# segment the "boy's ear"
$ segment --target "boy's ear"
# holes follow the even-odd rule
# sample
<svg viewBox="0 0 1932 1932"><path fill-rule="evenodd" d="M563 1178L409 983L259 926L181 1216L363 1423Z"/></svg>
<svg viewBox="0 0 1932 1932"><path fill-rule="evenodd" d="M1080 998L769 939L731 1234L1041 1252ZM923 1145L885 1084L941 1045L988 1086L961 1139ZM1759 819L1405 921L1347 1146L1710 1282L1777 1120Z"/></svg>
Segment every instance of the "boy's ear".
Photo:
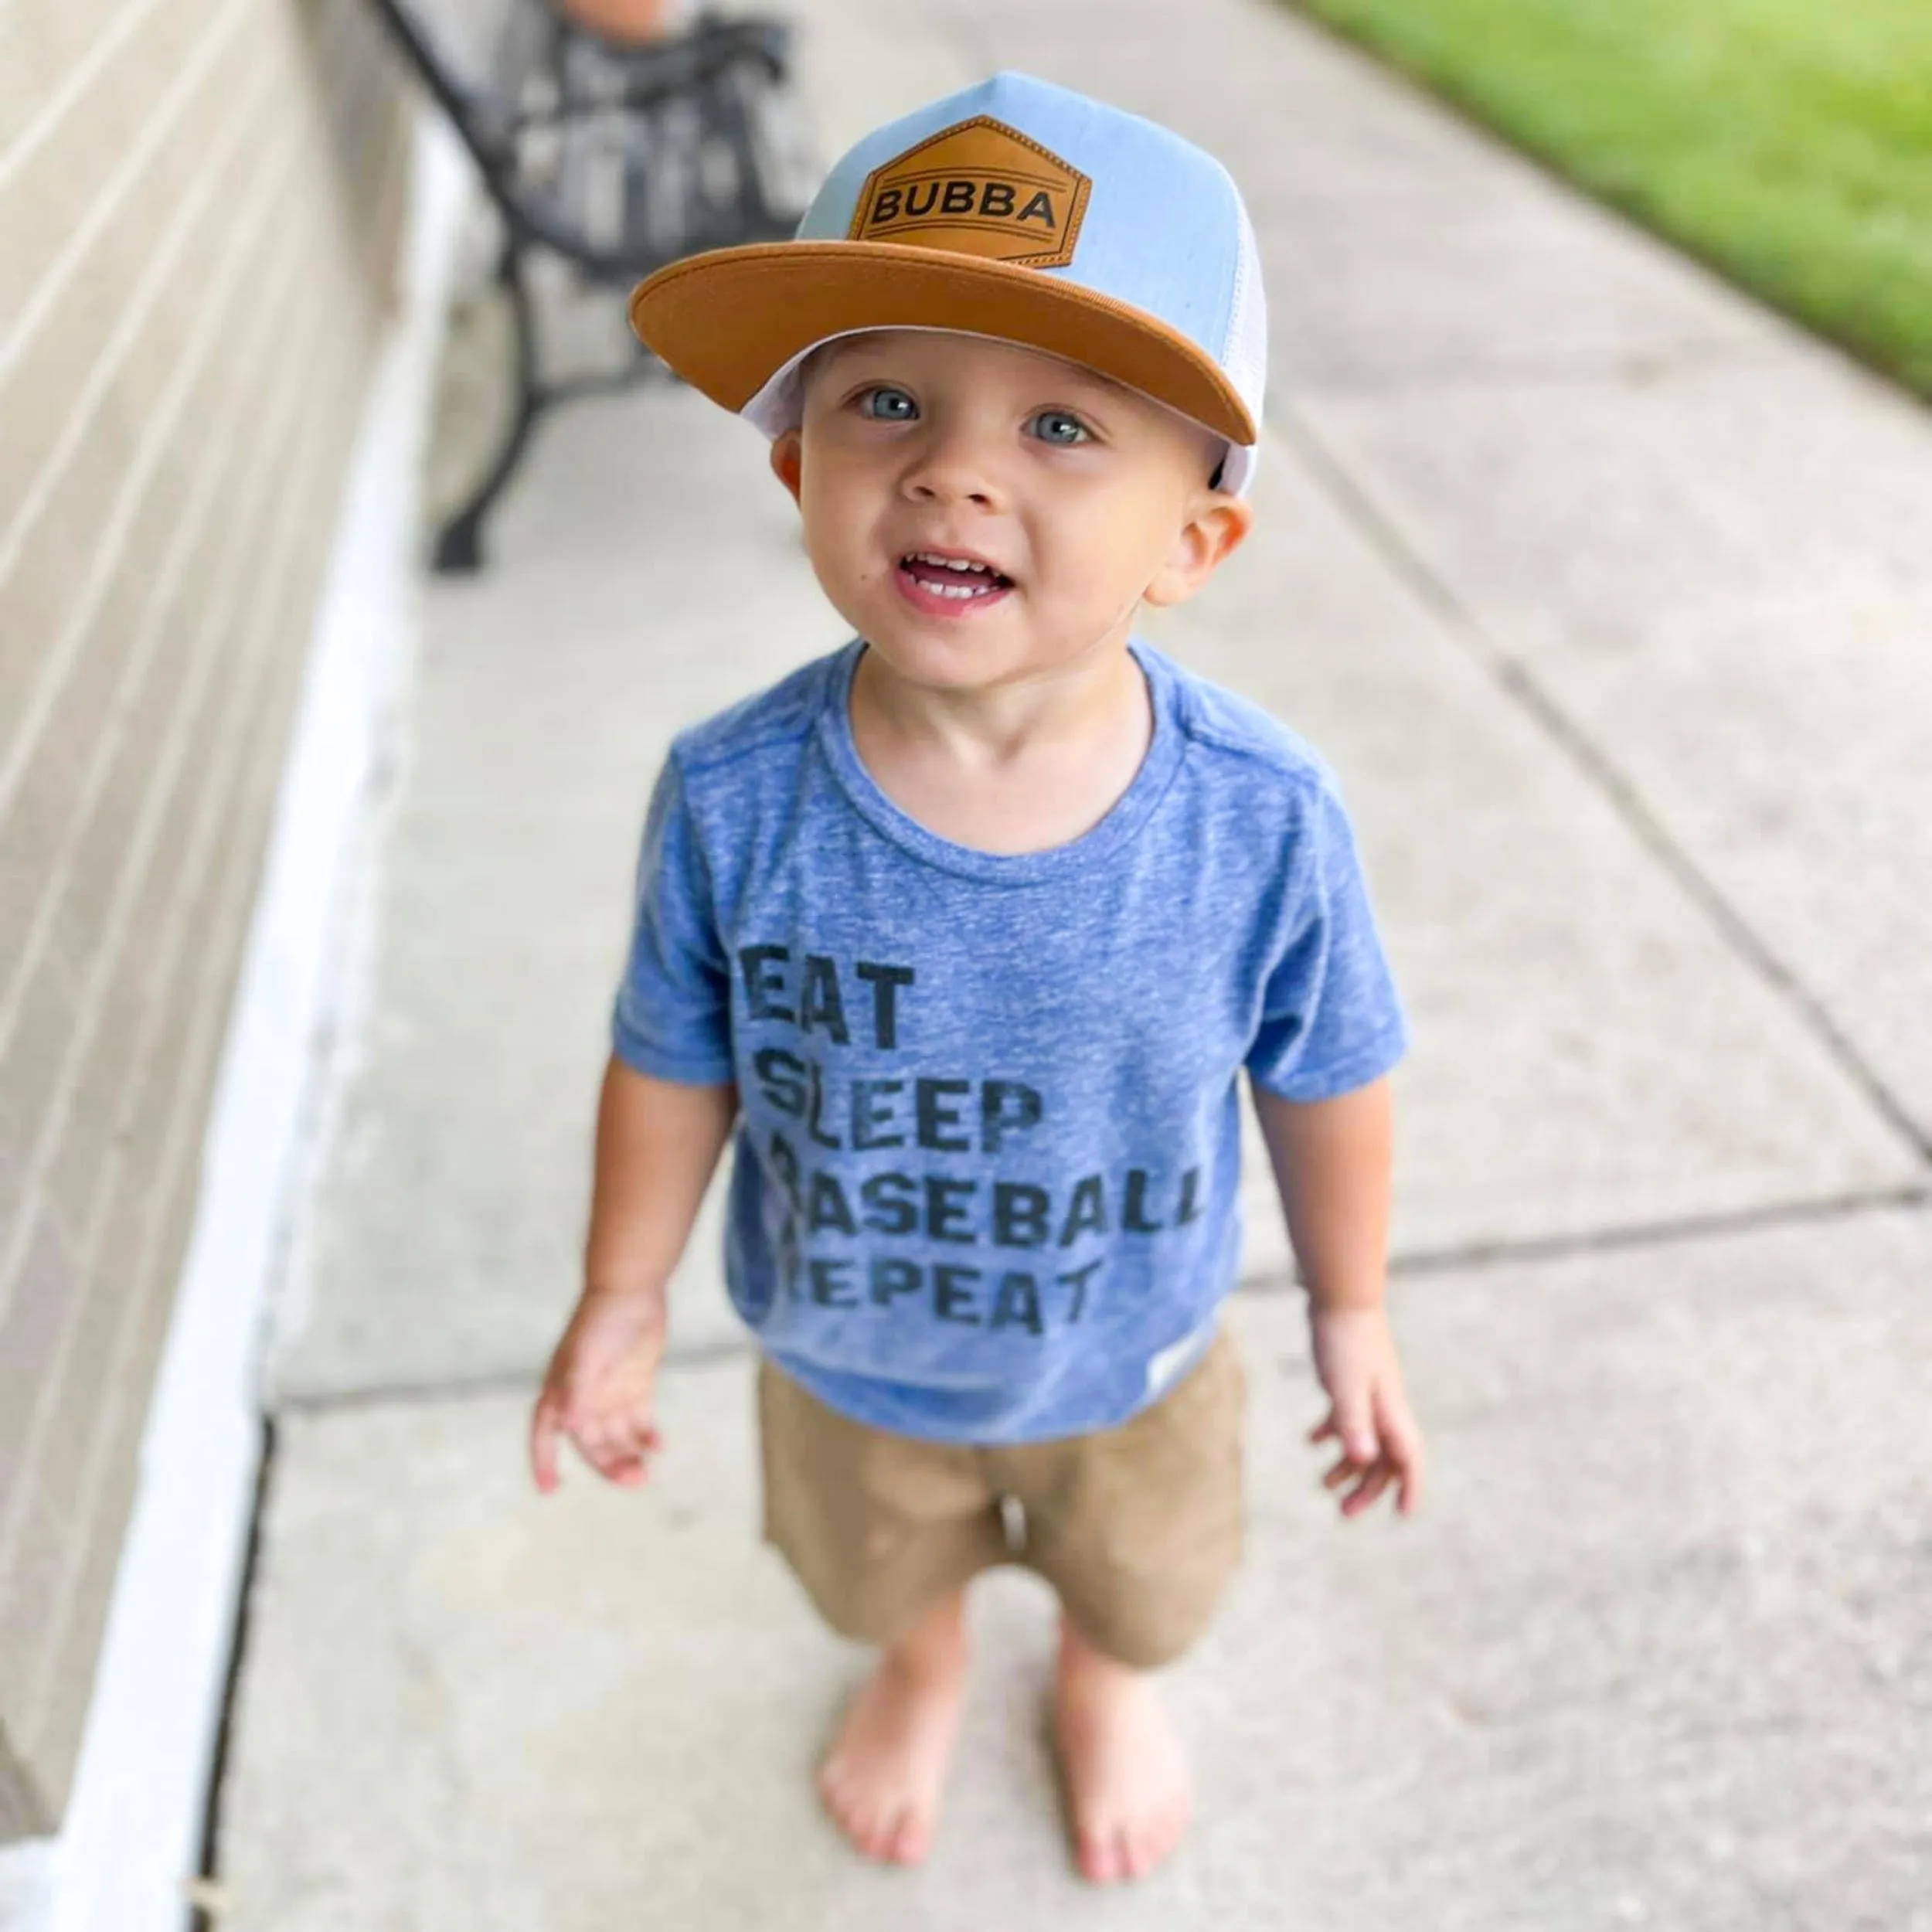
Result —
<svg viewBox="0 0 1932 1932"><path fill-rule="evenodd" d="M800 497L802 477L801 436L800 430L793 428L781 434L771 444L769 460L774 474L778 478L796 501Z"/></svg>
<svg viewBox="0 0 1932 1932"><path fill-rule="evenodd" d="M1253 510L1247 500L1223 492L1203 492L1176 536L1173 546L1143 594L1145 601L1160 608L1179 604L1193 596L1247 536L1253 524Z"/></svg>

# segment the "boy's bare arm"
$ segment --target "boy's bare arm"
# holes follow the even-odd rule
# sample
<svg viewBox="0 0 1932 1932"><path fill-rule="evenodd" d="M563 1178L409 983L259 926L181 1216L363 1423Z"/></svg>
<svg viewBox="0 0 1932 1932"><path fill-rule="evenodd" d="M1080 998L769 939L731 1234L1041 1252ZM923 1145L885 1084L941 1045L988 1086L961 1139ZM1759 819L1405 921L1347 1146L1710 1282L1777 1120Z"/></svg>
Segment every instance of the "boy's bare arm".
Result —
<svg viewBox="0 0 1932 1932"><path fill-rule="evenodd" d="M1328 1489L1356 1484L1340 1505L1345 1515L1367 1509L1392 1481L1399 1485L1397 1508L1412 1514L1420 1500L1422 1440L1410 1410L1384 1306L1393 1141L1391 1084L1386 1077L1353 1091L1318 1102L1293 1103L1256 1087L1253 1095L1298 1264L1309 1292L1311 1343L1316 1372L1332 1403L1328 1415L1308 1433L1311 1442L1334 1437L1342 1454L1322 1478Z"/></svg>
<svg viewBox="0 0 1932 1932"><path fill-rule="evenodd" d="M687 1241L735 1120L738 1095L733 1084L696 1087L642 1076L613 1056L605 1073L598 1111L593 1199L585 1258L585 1294L655 1300L661 1308L666 1285Z"/></svg>
<svg viewBox="0 0 1932 1932"><path fill-rule="evenodd" d="M1318 1102L1292 1102L1254 1087L1253 1098L1298 1261L1314 1303L1322 1308L1379 1306L1383 1298L1394 1140L1390 1080L1386 1077L1351 1092Z"/></svg>
<svg viewBox="0 0 1932 1932"><path fill-rule="evenodd" d="M531 1464L539 1490L556 1487L559 1440L567 1436L588 1462L607 1479L631 1487L645 1481L661 1442L655 1421L655 1384L667 1335L665 1292L735 1119L738 1100L734 1086L689 1087L646 1077L613 1058L607 1070L599 1107L593 1202L582 1295L553 1356L531 1417Z"/></svg>

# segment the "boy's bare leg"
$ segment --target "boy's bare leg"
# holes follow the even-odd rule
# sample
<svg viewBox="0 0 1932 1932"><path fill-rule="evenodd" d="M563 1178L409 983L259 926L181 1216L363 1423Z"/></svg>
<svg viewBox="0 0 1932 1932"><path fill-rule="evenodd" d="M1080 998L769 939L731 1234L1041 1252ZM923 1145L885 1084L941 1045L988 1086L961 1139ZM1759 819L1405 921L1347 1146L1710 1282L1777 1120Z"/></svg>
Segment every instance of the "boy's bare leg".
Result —
<svg viewBox="0 0 1932 1932"><path fill-rule="evenodd" d="M1071 1809L1079 1867L1087 1879L1100 1883L1142 1877L1174 1849L1185 1832L1191 1811L1192 1788L1183 1751L1151 1679L1095 1649L1063 1614L1056 1689L1056 1730Z"/></svg>
<svg viewBox="0 0 1932 1932"><path fill-rule="evenodd" d="M942 1599L909 1631L883 1653L871 1678L856 1696L818 1772L818 1790L833 1817L862 1854L883 1861L913 1865L923 1859L930 1847L945 1774L957 1729L969 1658L963 1590Z"/></svg>

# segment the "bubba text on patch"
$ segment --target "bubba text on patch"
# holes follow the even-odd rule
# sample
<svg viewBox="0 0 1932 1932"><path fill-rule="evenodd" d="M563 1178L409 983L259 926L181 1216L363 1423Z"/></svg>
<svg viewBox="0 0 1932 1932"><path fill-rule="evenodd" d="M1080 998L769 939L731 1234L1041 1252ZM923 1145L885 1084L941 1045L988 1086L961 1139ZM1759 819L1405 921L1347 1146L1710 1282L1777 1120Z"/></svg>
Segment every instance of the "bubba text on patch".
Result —
<svg viewBox="0 0 1932 1932"><path fill-rule="evenodd" d="M849 233L852 240L895 242L976 255L1017 265L1046 267L1070 264L1091 185L1090 179L1047 149L999 121L981 116L942 131L872 172L859 194Z"/></svg>

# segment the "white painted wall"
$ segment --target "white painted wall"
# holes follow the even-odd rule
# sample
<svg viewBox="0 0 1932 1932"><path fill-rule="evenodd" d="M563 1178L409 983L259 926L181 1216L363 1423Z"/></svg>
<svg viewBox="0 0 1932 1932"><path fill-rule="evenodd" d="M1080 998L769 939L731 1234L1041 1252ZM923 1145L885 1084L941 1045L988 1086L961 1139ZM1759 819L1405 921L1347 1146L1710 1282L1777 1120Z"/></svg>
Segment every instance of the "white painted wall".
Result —
<svg viewBox="0 0 1932 1932"><path fill-rule="evenodd" d="M417 126L400 314L383 352L349 474L206 1136L200 1200L144 1437L139 1491L124 1550L73 1796L60 1838L0 1850L0 1929L19 1932L180 1932L188 1910L182 1888L199 1859L208 1772L230 1651L260 1447L257 1352L266 1289L307 1105L315 1042L332 1007L347 875L367 808L384 720L411 659L420 469L468 166L440 126L423 117Z"/></svg>

